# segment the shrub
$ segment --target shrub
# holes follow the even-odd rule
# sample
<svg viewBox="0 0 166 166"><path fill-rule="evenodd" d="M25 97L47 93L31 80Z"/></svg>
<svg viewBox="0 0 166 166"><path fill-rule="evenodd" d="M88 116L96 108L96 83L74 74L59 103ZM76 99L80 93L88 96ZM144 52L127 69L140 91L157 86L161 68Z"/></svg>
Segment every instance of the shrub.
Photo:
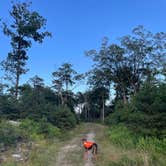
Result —
<svg viewBox="0 0 166 166"><path fill-rule="evenodd" d="M73 113L68 109L70 108L64 107L58 107L56 111L55 110L54 114L51 114L51 117L49 119L50 122L59 128L64 129L70 129L76 126L76 118L74 114L75 113Z"/></svg>
<svg viewBox="0 0 166 166"><path fill-rule="evenodd" d="M13 120L17 120L18 119L20 115L19 104L17 100L13 98L6 95L5 97L5 95L3 96L0 95L0 110L1 118L9 119Z"/></svg>
<svg viewBox="0 0 166 166"><path fill-rule="evenodd" d="M120 125L115 125L117 126L112 126L108 131L108 135L112 143L119 145L126 148L136 148L140 150L161 153L165 154L166 150L166 139L159 139L155 137L144 137L140 135L134 134L131 130L124 126Z"/></svg>
<svg viewBox="0 0 166 166"><path fill-rule="evenodd" d="M155 153L164 153L162 154L166 155L166 139L160 140L156 138L153 138L149 137L145 138L141 137L138 141L136 146L137 146L138 149L145 151L149 151Z"/></svg>
<svg viewBox="0 0 166 166"><path fill-rule="evenodd" d="M147 136L151 136L156 137L161 139L165 137L166 133L166 114L165 110L166 106L166 87L165 85L155 86L149 85L145 85L130 101L128 104L121 104L123 103L119 102L116 104L114 112L111 114L106 118L106 122L108 125L112 125L123 124L131 129L136 133L145 137Z"/></svg>
<svg viewBox="0 0 166 166"><path fill-rule="evenodd" d="M21 129L25 131L24 132L28 135L26 136L31 138L32 139L51 138L54 137L59 137L60 135L60 129L59 129L46 121L46 120L43 119L43 120L37 122L33 120L28 119L24 119L26 120L23 120L20 126Z"/></svg>
<svg viewBox="0 0 166 166"><path fill-rule="evenodd" d="M20 129L19 128L19 127L11 125L9 122L5 121L1 121L0 124L0 146L6 146L15 145L19 140L24 138L24 136Z"/></svg>
<svg viewBox="0 0 166 166"><path fill-rule="evenodd" d="M111 141L112 142L117 145L122 147L123 148L134 148L135 146L136 138L134 138L132 134L126 127L120 125L118 126L111 127L111 128L108 133L109 135L109 137Z"/></svg>

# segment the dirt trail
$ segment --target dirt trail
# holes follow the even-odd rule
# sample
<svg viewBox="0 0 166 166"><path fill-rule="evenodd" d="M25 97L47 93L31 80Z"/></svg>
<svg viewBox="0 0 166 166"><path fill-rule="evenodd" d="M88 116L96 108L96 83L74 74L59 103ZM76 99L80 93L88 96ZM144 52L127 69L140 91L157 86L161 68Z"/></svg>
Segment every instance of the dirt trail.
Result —
<svg viewBox="0 0 166 166"><path fill-rule="evenodd" d="M95 166L95 165L92 160L92 155L90 151L88 154L88 158L85 162L83 159L83 156L84 150L82 146L81 145L81 139L83 138L87 138L87 140L91 141L95 141L95 132L91 126L92 125L86 125L84 130L82 131L71 140L62 147L59 152L57 157L56 164L54 165L59 166Z"/></svg>
<svg viewBox="0 0 166 166"><path fill-rule="evenodd" d="M68 156L73 153L79 149L80 149L80 146L78 144L78 138L75 138L73 139L63 147L61 148L59 152L57 157L56 166L73 166L73 163L70 163L69 159L68 161Z"/></svg>
<svg viewBox="0 0 166 166"><path fill-rule="evenodd" d="M89 160L85 161L85 166L94 166L94 163L92 161L92 157L93 157L91 152L88 152L88 159ZM95 135L94 131L92 131L86 135L87 140L90 141L94 142L95 140L94 141Z"/></svg>

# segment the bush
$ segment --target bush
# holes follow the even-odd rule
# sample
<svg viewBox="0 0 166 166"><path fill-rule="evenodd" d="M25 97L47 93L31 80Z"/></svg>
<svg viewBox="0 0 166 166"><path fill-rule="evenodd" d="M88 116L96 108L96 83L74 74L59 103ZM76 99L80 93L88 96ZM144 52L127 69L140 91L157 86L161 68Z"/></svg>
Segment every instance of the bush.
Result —
<svg viewBox="0 0 166 166"><path fill-rule="evenodd" d="M49 119L50 122L56 126L61 129L70 129L75 127L77 122L74 113L73 113L68 109L70 108L64 107L58 107L56 111L55 111L53 115L52 113Z"/></svg>
<svg viewBox="0 0 166 166"><path fill-rule="evenodd" d="M138 149L145 151L149 151L155 153L164 153L162 154L166 155L166 139L160 140L156 138L153 138L149 137L145 138L141 137L138 141L136 146L137 146Z"/></svg>
<svg viewBox="0 0 166 166"><path fill-rule="evenodd" d="M120 125L118 126L110 127L112 128L108 131L109 137L111 141L112 142L117 145L123 148L134 148L135 146L134 142L136 142L136 138L134 138L132 134L126 127Z"/></svg>
<svg viewBox="0 0 166 166"><path fill-rule="evenodd" d="M43 120L37 122L33 120L28 119L24 119L26 120L23 120L20 126L21 129L25 131L24 132L28 135L26 136L31 138L32 139L51 138L54 137L59 137L60 135L60 129L59 129L46 121L46 120L43 119Z"/></svg>
<svg viewBox="0 0 166 166"><path fill-rule="evenodd" d="M20 115L19 104L17 100L11 97L6 95L7 96L3 95L5 96L0 96L0 112L1 118L9 119L12 120L16 120L18 119Z"/></svg>
<svg viewBox="0 0 166 166"><path fill-rule="evenodd" d="M116 125L118 126L112 126L108 131L108 135L110 139L111 142L123 148L128 149L135 148L141 151L148 152L152 152L150 153L157 154L155 153L166 155L166 139L161 139L161 140L154 137L143 137L139 135L133 134L127 127L120 125Z"/></svg>
<svg viewBox="0 0 166 166"><path fill-rule="evenodd" d="M112 125L123 124L131 129L136 133L140 135L157 137L161 139L165 137L166 133L166 114L165 110L166 106L166 86L164 85L157 86L147 85L149 86L145 85L144 86L136 96L134 96L128 104L124 104L120 102L116 104L116 106L114 112L107 117L106 122L108 125Z"/></svg>
<svg viewBox="0 0 166 166"><path fill-rule="evenodd" d="M19 127L11 125L9 122L5 121L1 121L0 124L0 144L1 148L3 146L7 146L14 145L19 141L24 138L24 136L20 129L19 128Z"/></svg>

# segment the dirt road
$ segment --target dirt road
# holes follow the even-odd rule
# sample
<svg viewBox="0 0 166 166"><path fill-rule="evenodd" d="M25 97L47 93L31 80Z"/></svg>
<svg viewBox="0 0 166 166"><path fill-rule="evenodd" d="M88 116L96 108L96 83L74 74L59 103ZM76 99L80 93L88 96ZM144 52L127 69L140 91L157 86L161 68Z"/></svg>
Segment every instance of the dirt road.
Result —
<svg viewBox="0 0 166 166"><path fill-rule="evenodd" d="M90 124L86 123L88 124L85 124L82 130L80 130L80 133L73 138L73 139L68 142L62 147L61 148L59 152L57 157L57 161L55 165L58 166L94 166L96 165L94 160L93 162L93 160L91 152L88 153L88 159L86 160L83 159L84 151L84 150L81 144L81 139L83 138L87 138L87 140L91 141L95 141L96 132L96 125Z"/></svg>

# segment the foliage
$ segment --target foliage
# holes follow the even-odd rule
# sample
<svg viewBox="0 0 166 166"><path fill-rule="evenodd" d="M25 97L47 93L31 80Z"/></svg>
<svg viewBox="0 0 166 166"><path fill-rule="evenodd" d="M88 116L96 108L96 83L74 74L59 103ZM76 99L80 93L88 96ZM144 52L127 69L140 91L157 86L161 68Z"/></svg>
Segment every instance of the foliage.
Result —
<svg viewBox="0 0 166 166"><path fill-rule="evenodd" d="M103 113L105 114L107 110L107 106L105 104L106 100L109 99L109 92L107 88L103 87L94 87L90 90L85 92L82 97L81 97L83 101L82 101L84 105L83 109L81 113L81 119L85 121L99 120L99 119L103 120Z"/></svg>
<svg viewBox="0 0 166 166"><path fill-rule="evenodd" d="M160 84L162 85L157 86L146 84L145 84L137 95L133 97L129 103L125 105L122 103L120 103L116 105L114 113L110 114L108 118L107 119L107 124L114 124L123 123L135 132L141 134L145 136L156 136L159 138L165 137L166 127L166 122L165 120L166 114L165 110L166 106L166 95L165 97L166 92L166 88L165 84Z"/></svg>
<svg viewBox="0 0 166 166"><path fill-rule="evenodd" d="M0 97L0 110L1 118L9 119L14 120L19 119L20 115L20 111L18 101L14 98L11 96L7 95L3 95L1 96Z"/></svg>
<svg viewBox="0 0 166 166"><path fill-rule="evenodd" d="M128 149L133 148L136 146L134 144L135 140L133 140L134 136L133 138L133 133L132 133L125 127L121 125L117 126L115 126L111 127L111 128L108 133L109 137L111 141L112 142L117 145L123 148L127 148L125 149L130 148Z"/></svg>
<svg viewBox="0 0 166 166"><path fill-rule="evenodd" d="M2 148L5 146L15 145L20 141L32 139L32 140L46 139L55 138L59 138L59 137L61 134L61 130L51 124L45 120L44 119L36 122L36 121L28 119L26 119L16 123L18 123L18 125L15 125L7 121L2 120L0 123L0 148Z"/></svg>
<svg viewBox="0 0 166 166"><path fill-rule="evenodd" d="M112 143L120 147L120 148L129 150L130 149L134 149L140 151L140 152L146 154L147 152L150 156L149 161L147 162L151 162L154 163L155 161L162 162L163 159L160 158L164 158L166 150L166 140L164 139L158 139L154 137L145 137L141 136L138 134L132 133L134 132L128 129L128 128L121 125L115 125L117 126L112 126L107 132L109 138ZM156 158L156 159L153 158L157 157ZM154 161L151 160L154 159ZM159 163L158 165L160 165Z"/></svg>
<svg viewBox="0 0 166 166"><path fill-rule="evenodd" d="M76 82L81 80L83 76L81 75L83 74L78 74L73 68L72 64L68 63L63 63L57 70L52 73L53 79L52 84L53 82L53 87L59 96L60 99L59 104L60 105L64 105L70 107L72 103L71 104L69 100L71 100L75 97L73 97L73 93L69 90L76 84Z"/></svg>
<svg viewBox="0 0 166 166"><path fill-rule="evenodd" d="M31 118L37 120L42 119L43 117L47 118L51 113L55 111L55 108L58 101L57 97L51 89L47 87L36 85L34 86L36 87L32 87L28 84L26 84L21 87L21 89L19 103L21 112L20 117L21 118Z"/></svg>
<svg viewBox="0 0 166 166"><path fill-rule="evenodd" d="M59 128L64 130L64 129L68 130L66 129L70 129L76 126L76 118L74 114L74 113L71 112L69 108L65 107L58 107L54 113L53 113L49 119L50 122Z"/></svg>
<svg viewBox="0 0 166 166"><path fill-rule="evenodd" d="M11 41L12 51L10 51L6 59L2 63L3 68L5 71L9 80L11 80L15 87L14 88L15 96L18 97L18 93L19 87L20 76L26 73L27 71L26 67L26 62L28 59L27 51L31 46L33 41L37 42L42 43L45 37L51 35L49 32L45 31L46 32L41 32L41 31L46 24L46 20L35 11L30 11L29 6L30 8L30 3L20 2L21 3L12 4L12 8L10 12L10 15L13 20L13 21L10 26L5 23L3 23L3 31L5 35L11 38Z"/></svg>
<svg viewBox="0 0 166 166"><path fill-rule="evenodd" d="M26 119L21 122L20 127L27 135L27 137L30 137L32 139L38 139L45 138L49 139L47 138L59 137L60 135L60 129L59 129L48 122L44 119L40 120L41 121L36 121L28 119Z"/></svg>
<svg viewBox="0 0 166 166"><path fill-rule="evenodd" d="M0 148L4 147L2 146L7 146L14 145L20 141L24 138L24 136L22 132L18 127L11 124L10 123L3 120L4 121L0 121Z"/></svg>
<svg viewBox="0 0 166 166"><path fill-rule="evenodd" d="M161 140L158 139L154 137L145 137L147 138L141 137L142 138L138 139L137 146L137 148L143 151L147 151L161 153L166 154L166 140L165 138Z"/></svg>
<svg viewBox="0 0 166 166"><path fill-rule="evenodd" d="M163 75L165 74L162 72L162 70L166 61L165 57L166 43L166 34L163 32L159 32L154 34L146 29L142 26L137 26L139 27L134 28L131 35L127 35L120 38L120 44L109 44L107 38L104 38L99 50L91 50L87 52L87 56L90 56L94 62L92 76L89 78L95 78L98 73L97 83L104 84L114 85L114 87L116 94L116 100L123 100L124 103L127 103L127 101L130 97L130 95L135 94L139 91L142 84L145 80L150 80L150 78L155 76L159 73ZM100 80L101 76L103 78Z"/></svg>

